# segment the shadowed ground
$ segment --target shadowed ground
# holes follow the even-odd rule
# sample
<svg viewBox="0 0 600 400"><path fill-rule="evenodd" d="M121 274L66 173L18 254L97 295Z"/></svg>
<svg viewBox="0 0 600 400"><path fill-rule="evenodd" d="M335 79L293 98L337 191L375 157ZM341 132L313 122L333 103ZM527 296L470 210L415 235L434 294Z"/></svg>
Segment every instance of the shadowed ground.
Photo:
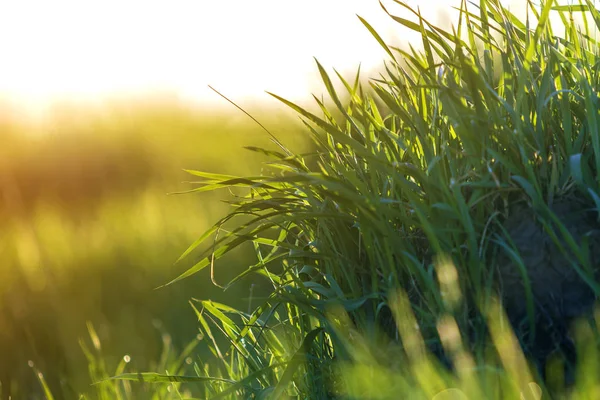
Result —
<svg viewBox="0 0 600 400"><path fill-rule="evenodd" d="M527 271L534 300L535 327L536 335L532 338L527 319L525 285L518 265L504 252L499 253L498 263L502 296L508 316L527 350L538 364L542 365L550 354L559 349L563 351L568 360L573 361L575 356L573 344L569 336L569 329L574 319L587 316L592 310L595 300L595 293L572 265L570 259L581 269L585 271L581 264L576 261L566 241L555 224L552 224L560 247L554 241L532 209L524 204L517 204L512 209L504 225L518 252ZM597 219L597 212L593 210L591 205L573 195L556 200L549 208L561 222L578 246L587 246L589 263L593 270L592 274L597 278L600 261L600 225Z"/></svg>

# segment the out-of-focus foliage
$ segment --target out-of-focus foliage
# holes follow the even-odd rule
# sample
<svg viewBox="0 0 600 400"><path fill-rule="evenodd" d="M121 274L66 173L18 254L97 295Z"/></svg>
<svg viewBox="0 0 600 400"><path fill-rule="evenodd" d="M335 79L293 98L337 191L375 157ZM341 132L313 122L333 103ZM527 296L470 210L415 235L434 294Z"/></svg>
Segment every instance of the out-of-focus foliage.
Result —
<svg viewBox="0 0 600 400"><path fill-rule="evenodd" d="M13 392L13 398L28 398L40 388L28 360L41 372L56 397L77 398L77 393L90 390L86 358L77 343L79 338L87 337L86 320L93 323L103 344L103 361L113 373L125 353L130 356L129 370L156 369L161 350L161 332L169 332L174 341L172 351L178 351L198 333L193 311L187 304L191 296L221 298L224 294L212 285L207 275L178 286L154 290L185 269L185 263L173 265L182 251L226 209L215 194L197 197L166 194L189 188L180 181L189 179L181 168L201 168L235 173L252 170L259 173L265 157L243 149L244 145L268 144L269 136L255 123L237 111L219 109L193 112L176 105L161 104L152 106L114 107L99 111L71 109L37 125L4 120L0 135L0 375L4 396ZM297 123L287 116L262 115L261 122L302 148L296 134ZM235 276L243 250L223 263L219 278ZM246 283L226 294L243 308L250 283Z"/></svg>

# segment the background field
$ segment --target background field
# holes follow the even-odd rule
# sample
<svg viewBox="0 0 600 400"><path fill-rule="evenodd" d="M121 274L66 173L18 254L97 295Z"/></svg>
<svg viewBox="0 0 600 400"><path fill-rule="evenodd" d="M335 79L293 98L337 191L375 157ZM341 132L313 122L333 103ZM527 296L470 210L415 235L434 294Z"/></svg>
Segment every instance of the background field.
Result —
<svg viewBox="0 0 600 400"><path fill-rule="evenodd" d="M192 260L173 266L178 256L212 223L227 210L227 205L218 201L219 194L166 196L168 192L189 189L183 181L194 178L181 170L185 168L226 173L259 173L264 157L241 148L247 145L273 147L268 135L246 116L233 108L191 111L176 104L147 103L134 106L122 104L96 110L58 109L52 119L37 124L25 123L5 113L0 128L0 325L0 378L3 394L27 397L41 389L29 360L43 373L56 397L76 398L78 393L91 392L87 361L78 343L80 338L90 342L85 322L90 321L98 333L108 370L113 372L125 355L131 356L128 370L155 370L165 341L172 340L176 352L198 334L194 312L186 303L192 297L219 300L244 309L252 281L243 282L226 295L212 285L207 271L170 287L154 290L186 269ZM264 109L254 115L291 147L302 151L305 141L297 121L289 114ZM253 254L238 253L218 264L216 279L224 282L247 265L243 259Z"/></svg>

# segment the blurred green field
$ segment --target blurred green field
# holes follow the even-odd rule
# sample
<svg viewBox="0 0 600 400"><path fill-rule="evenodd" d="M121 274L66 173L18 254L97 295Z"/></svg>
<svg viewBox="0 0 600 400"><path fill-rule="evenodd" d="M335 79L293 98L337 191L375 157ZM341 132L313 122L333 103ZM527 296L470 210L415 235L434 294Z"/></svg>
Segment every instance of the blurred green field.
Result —
<svg viewBox="0 0 600 400"><path fill-rule="evenodd" d="M222 299L226 295L228 304L243 308L252 282L244 282L225 294L211 284L208 272L160 290L152 290L167 282L189 267L189 262L173 265L178 256L211 224L227 210L227 205L217 201L218 194L167 196L168 192L189 189L184 182L191 177L181 169L186 168L228 173L259 173L265 157L241 148L247 145L274 148L267 133L240 111L216 109L198 112L173 104L147 104L136 106L115 106L101 110L64 110L42 124L27 124L5 116L0 123L0 254L0 367L1 397L12 394L14 398L30 398L42 390L28 360L43 372L56 398L77 398L79 393L91 393L87 362L77 340L88 337L86 321L90 321L97 330L109 371L113 371L126 354L131 358L128 370L156 370L165 332L171 335L175 349L181 350L198 332L193 311L186 303L192 297ZM275 114L263 111L256 117L289 146L302 151L306 143L296 121L287 114ZM246 266L243 252L237 252L225 262L219 262L215 279L226 281Z"/></svg>
<svg viewBox="0 0 600 400"><path fill-rule="evenodd" d="M338 95L324 66L317 65L333 104L332 111L316 97L323 118L288 102L306 121L303 129L288 115L261 108L255 115L281 139L290 151L265 155L241 150L246 145L276 149L265 132L236 109L195 111L164 103L90 110L66 109L41 125L2 121L4 147L0 151L0 253L5 264L0 268L0 397L43 399L127 399L178 400L196 398L409 399L600 399L600 313L593 310L599 294L600 141L598 137L599 41L575 29L572 14L586 8L542 4L534 32L496 0L481 0L479 16L463 7L457 30L450 33L425 22L418 11L402 4L420 23L397 17L396 21L422 36L423 54L388 47L365 20L361 21L392 58L383 78L369 82L370 92L365 91L358 76L349 83L339 75L347 98ZM563 41L557 39L547 21L555 10L568 28ZM255 280L243 280L224 294L217 286L237 279L250 264ZM191 188L205 194L167 197L165 193ZM210 235L195 240L213 224L219 240ZM173 285L153 290L177 276L186 278ZM194 241L182 264L172 263ZM600 12L588 6L600 28ZM309 154L307 136L312 135L314 146ZM461 40L463 20L468 34Z"/></svg>

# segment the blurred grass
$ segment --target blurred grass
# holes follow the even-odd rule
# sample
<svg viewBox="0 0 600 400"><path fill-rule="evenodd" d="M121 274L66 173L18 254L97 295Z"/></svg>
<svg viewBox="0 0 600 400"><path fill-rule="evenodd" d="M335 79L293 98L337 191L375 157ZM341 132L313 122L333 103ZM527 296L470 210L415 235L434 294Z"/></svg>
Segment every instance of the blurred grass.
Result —
<svg viewBox="0 0 600 400"><path fill-rule="evenodd" d="M2 189L0 209L4 213L31 212L38 202L60 205L71 210L80 206L84 208L102 201L104 196L134 192L152 183L161 182L163 193L177 188L177 177L184 177L181 168L200 167L233 173L260 159L258 155L242 150L242 145L260 145L268 142L268 135L248 118L235 110L211 109L204 111L192 111L176 105L150 103L139 107L122 105L97 110L63 109L39 125L26 124L7 118L1 124L0 140L6 145L0 146L0 182ZM266 117L268 125L283 134L287 131L291 142L299 143L298 135L290 134L297 126L288 115L280 113Z"/></svg>
<svg viewBox="0 0 600 400"><path fill-rule="evenodd" d="M0 133L0 254L0 368L1 396L13 393L13 398L27 398L42 389L28 361L42 372L55 398L78 398L77 393L90 391L86 357L77 344L78 338L87 337L86 320L93 323L103 344L103 360L114 369L126 353L131 359L130 368L148 370L160 356L164 331L175 337L173 347L179 350L197 334L197 326L187 302L191 296L219 298L224 293L212 285L207 275L176 286L153 290L184 270L185 264L172 266L181 252L227 208L218 202L219 193L199 197L167 196L167 192L185 189L183 168L199 168L236 173L251 171L260 172L263 156L242 149L243 145L268 145L268 135L249 119L238 112L215 110L193 112L175 104L147 104L136 106L117 106L99 110L66 110L41 124L33 125L5 118ZM285 115L262 116L261 121L283 138L302 147L295 122ZM221 263L223 279L230 279L238 273L243 250ZM241 308L250 289L248 282L226 294Z"/></svg>

